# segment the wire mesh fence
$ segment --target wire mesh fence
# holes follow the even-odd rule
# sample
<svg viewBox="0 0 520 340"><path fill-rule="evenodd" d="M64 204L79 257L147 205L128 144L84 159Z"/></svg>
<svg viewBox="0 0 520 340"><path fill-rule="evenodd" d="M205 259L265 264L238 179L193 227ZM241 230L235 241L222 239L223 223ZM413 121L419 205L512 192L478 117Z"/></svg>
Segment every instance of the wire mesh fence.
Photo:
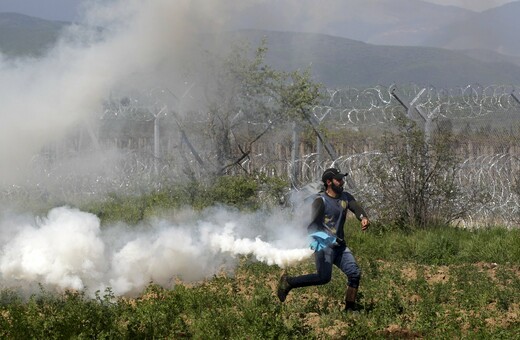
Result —
<svg viewBox="0 0 520 340"><path fill-rule="evenodd" d="M451 129L457 138L456 152L461 162L457 179L463 187L470 188L477 183L486 183L491 199L463 222L469 224L500 219L500 223L517 224L520 213L520 198L517 190L520 170L520 103L516 87L501 85L483 87L475 85L449 89L440 89L412 84L408 86L377 86L363 89L349 88L325 90L320 104L308 111L315 128L326 132L327 141L317 138L306 122L295 124L289 122L272 129L226 170L226 174L257 173L286 178L296 190L309 183L317 181L325 168L334 166L350 173L350 190L362 195L372 189L362 169L369 165L380 151L378 147L382 135L391 129L397 116L404 114L413 120L423 129L427 138L435 129ZM101 195L110 192L130 192L164 187L185 176L196 178L208 173L215 163L215 148L221 147L205 139L206 111L189 112L192 127L186 125L181 112L174 112L175 108L157 98L148 100L152 105L126 97L120 101L112 101L100 118L100 128L92 144L111 150L105 158L94 162L101 162L103 171L93 169L88 174L65 170L83 151L77 150L52 157L36 156L33 160L34 173L22 183L2 185L2 197L7 200L17 197L44 197L50 193L68 198L81 195ZM325 147L324 142L332 144L333 152ZM272 122L253 122L267 127ZM243 130L234 132L237 141ZM139 127L129 124L129 121L140 123Z"/></svg>

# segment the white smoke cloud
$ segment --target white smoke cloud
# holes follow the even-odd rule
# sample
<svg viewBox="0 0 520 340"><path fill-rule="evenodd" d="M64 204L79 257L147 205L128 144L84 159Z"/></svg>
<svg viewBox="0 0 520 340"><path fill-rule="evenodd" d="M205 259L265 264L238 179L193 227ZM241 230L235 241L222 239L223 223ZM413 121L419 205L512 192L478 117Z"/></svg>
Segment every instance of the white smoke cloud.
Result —
<svg viewBox="0 0 520 340"><path fill-rule="evenodd" d="M119 0L115 1L92 2L84 16L83 25L70 27L64 34L60 42L43 57L37 58L7 59L0 54L0 160L0 182L10 182L23 176L30 163L32 157L44 147L58 140L85 121L95 120L102 114L102 103L113 90L124 91L125 87L146 90L153 86L167 85L172 88L181 82L182 66L185 61L193 58L192 47L197 45L197 37L200 33L217 31L215 19L220 17L219 12L225 12L210 1L168 0L145 1L141 0Z"/></svg>
<svg viewBox="0 0 520 340"><path fill-rule="evenodd" d="M86 285L98 280L104 271L104 256L105 246L100 238L99 219L94 215L64 208L58 208L50 211L47 217L33 224L26 224L15 227L9 222L9 233L14 234L11 239L2 245L0 264L0 270L3 280L15 282L19 280L29 282L39 282L45 285L52 285L76 289L81 289ZM4 223L2 223L2 232L4 229Z"/></svg>
<svg viewBox="0 0 520 340"><path fill-rule="evenodd" d="M263 241L258 237L254 240L248 239L237 239L232 235L233 229L233 225L226 225L225 231L221 234L211 237L211 245L214 250L233 254L246 255L253 254L257 260L267 263L269 265L273 265L275 264L281 267L285 267L309 257L311 251L307 249L294 249L286 250L278 249L268 243Z"/></svg>
<svg viewBox="0 0 520 340"><path fill-rule="evenodd" d="M41 284L48 289L62 291L66 289L85 290L92 295L98 290L102 291L109 286L116 295L137 295L152 281L170 288L175 279L191 282L208 278L221 271L232 271L238 255L251 255L253 259L272 265L287 267L310 256L313 252L306 248L305 227L286 212L267 216L263 213L244 214L224 208L213 208L199 214L189 210L179 213L176 221L158 220L137 228L121 225L101 229L99 220L95 215L66 207L51 209L46 218L31 220L4 216L0 223L0 284L4 287L26 289Z"/></svg>
<svg viewBox="0 0 520 340"><path fill-rule="evenodd" d="M112 91L165 85L173 90L182 80L184 61L194 62L193 47L197 47L199 33L224 31L229 20L236 12L237 2L204 0L115 0L91 3L84 14L84 25L71 27L65 32L59 43L44 56L39 58L7 59L0 54L0 185L22 180L31 169L31 159L45 147L55 142L86 121L94 121L100 116L103 101ZM195 281L210 277L223 270L233 270L237 255L249 254L255 259L272 265L287 266L311 254L306 248L305 229L300 222L283 212L276 212L271 215L246 214L217 208L198 214L188 210L176 213L172 220L158 220L137 228L121 225L101 228L99 219L95 215L63 207L52 209L45 218L38 219L28 216L0 216L0 285L31 290L39 283L51 289L85 289L91 294L110 286L117 295L136 295L151 281L170 287L174 279ZM90 173L99 176L108 174L109 157L79 159L77 155L64 170L72 174ZM48 174L37 172L43 181ZM245 1L238 7L247 6Z"/></svg>

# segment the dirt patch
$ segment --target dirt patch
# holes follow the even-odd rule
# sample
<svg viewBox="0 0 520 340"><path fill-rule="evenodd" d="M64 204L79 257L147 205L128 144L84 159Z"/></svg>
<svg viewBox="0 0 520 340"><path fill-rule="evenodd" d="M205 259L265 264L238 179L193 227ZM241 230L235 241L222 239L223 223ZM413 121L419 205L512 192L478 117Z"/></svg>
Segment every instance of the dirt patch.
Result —
<svg viewBox="0 0 520 340"><path fill-rule="evenodd" d="M419 296L420 295L414 294L409 297L409 301L412 303L417 303L421 301L423 299Z"/></svg>
<svg viewBox="0 0 520 340"><path fill-rule="evenodd" d="M320 315L317 313L310 312L310 313L305 314L304 319L304 324L313 328L317 328L319 326L320 320Z"/></svg>
<svg viewBox="0 0 520 340"><path fill-rule="evenodd" d="M345 339L348 333L349 324L345 322L339 320L335 320L333 325L332 327L328 327L324 329L324 333L326 334L329 339Z"/></svg>
<svg viewBox="0 0 520 340"><path fill-rule="evenodd" d="M317 331L318 334L322 334L324 338L329 339L344 339L348 332L349 325L347 322L339 320L334 320L333 325L328 325L327 327L323 327L322 322L322 316L318 313L312 312L307 314L302 313L303 323L307 326Z"/></svg>
<svg viewBox="0 0 520 340"><path fill-rule="evenodd" d="M320 316L318 313L306 313L304 319L304 324L310 327L314 328L318 328L318 325L319 327L321 317Z"/></svg>
<svg viewBox="0 0 520 340"><path fill-rule="evenodd" d="M491 263L479 262L474 264L477 270L481 272L485 272L493 281L497 281L496 275L496 271L499 265L496 263Z"/></svg>
<svg viewBox="0 0 520 340"><path fill-rule="evenodd" d="M512 325L520 323L520 304L512 304L508 310L504 313L499 316L501 317L491 317L485 319L487 325L491 327L500 328L507 328ZM497 306L492 306L495 307Z"/></svg>
<svg viewBox="0 0 520 340"><path fill-rule="evenodd" d="M428 283L432 284L433 283L444 283L448 281L449 277L449 268L446 266L442 266L438 268L437 269L437 270L433 272L430 272L425 275L425 279L426 279Z"/></svg>
<svg viewBox="0 0 520 340"><path fill-rule="evenodd" d="M401 269L401 274L403 278L410 280L416 280L417 278L417 269L414 267L409 266Z"/></svg>
<svg viewBox="0 0 520 340"><path fill-rule="evenodd" d="M9 311L3 311L0 313L0 317L4 319L5 321L11 325L12 325L13 320L12 319L11 315L10 315Z"/></svg>
<svg viewBox="0 0 520 340"><path fill-rule="evenodd" d="M415 339L424 337L420 333L412 331L408 329L400 327L400 326L395 324L391 324L386 328L382 331L379 333L389 338L404 339Z"/></svg>

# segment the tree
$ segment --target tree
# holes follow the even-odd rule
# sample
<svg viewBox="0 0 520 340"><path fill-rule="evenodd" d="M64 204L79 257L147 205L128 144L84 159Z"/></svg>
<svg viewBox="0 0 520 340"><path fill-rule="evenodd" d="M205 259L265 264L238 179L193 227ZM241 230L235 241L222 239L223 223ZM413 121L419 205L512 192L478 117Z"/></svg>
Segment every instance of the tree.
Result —
<svg viewBox="0 0 520 340"><path fill-rule="evenodd" d="M303 119L308 108L316 104L319 99L319 91L320 85L312 82L309 71L284 72L275 70L265 63L265 56L268 49L264 39L252 54L248 46L243 44L234 44L229 53L223 56L208 54L207 62L209 66L207 75L204 82L204 96L206 120L205 132L211 141L216 155L214 162L216 173L221 174L236 166L241 167L241 163L250 156L252 145L264 136L276 126L297 119Z"/></svg>

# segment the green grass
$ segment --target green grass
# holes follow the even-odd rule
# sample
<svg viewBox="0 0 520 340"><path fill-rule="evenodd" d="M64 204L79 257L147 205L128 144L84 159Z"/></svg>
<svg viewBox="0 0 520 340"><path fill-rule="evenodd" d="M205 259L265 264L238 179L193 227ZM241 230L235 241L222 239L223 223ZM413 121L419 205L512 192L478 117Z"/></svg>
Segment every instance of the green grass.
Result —
<svg viewBox="0 0 520 340"><path fill-rule="evenodd" d="M282 305L275 295L276 284L283 269L257 262L248 257L242 257L233 275L223 273L197 283L179 282L165 288L152 283L136 298L115 297L109 289L93 298L83 292L71 291L59 294L42 290L28 298L21 297L14 291L6 289L0 291L0 338L19 339L37 338L54 339L183 339L355 339L419 338L444 339L520 339L520 229L488 228L469 230L446 227L434 227L416 230L401 230L374 223L368 232L361 232L358 221L350 219L346 225L347 240L364 272L358 298L363 310L357 315L346 314L342 311L346 279L335 267L332 281L327 285L293 290ZM104 224L124 219L130 226L165 210L181 207L181 202L192 204L196 209L218 203L230 205L238 209L256 209L260 204L252 198L262 191L273 197L278 196L283 185L259 179L252 183L245 179L223 178L206 187L188 185L137 197L109 197L107 201L94 203L81 209L98 214ZM286 270L293 276L315 271L313 260L309 259Z"/></svg>
<svg viewBox="0 0 520 340"><path fill-rule="evenodd" d="M443 265L482 262L488 262L504 264L509 263L518 263L520 259L520 229L508 229L501 227L493 227L468 230L450 227L443 227L429 228L413 231L386 230L381 226L374 226L368 235L359 231L356 227L350 226L348 230L353 244L358 244L359 247L368 251L367 256L374 258L385 258L389 260L413 261L424 264Z"/></svg>
<svg viewBox="0 0 520 340"><path fill-rule="evenodd" d="M221 274L198 283L179 283L165 288L151 283L138 298L115 297L109 290L92 299L79 292L70 291L63 294L54 294L43 290L26 301L6 289L0 294L0 337L13 339L42 338L172 339L184 338L207 339L304 339L367 338L374 339L397 338L419 338L518 339L520 328L520 260L518 253L519 230L489 229L474 231L441 228L410 233L372 230L366 233L360 232L357 224L348 222L347 229L350 236L349 242L363 270L363 277L359 292L359 302L363 308L359 315L347 315L342 311L345 277L335 267L332 281L327 285L293 290L283 305L278 301L274 292L281 268L256 262L244 256L233 275ZM291 276L314 271L313 260L309 259L287 270Z"/></svg>

